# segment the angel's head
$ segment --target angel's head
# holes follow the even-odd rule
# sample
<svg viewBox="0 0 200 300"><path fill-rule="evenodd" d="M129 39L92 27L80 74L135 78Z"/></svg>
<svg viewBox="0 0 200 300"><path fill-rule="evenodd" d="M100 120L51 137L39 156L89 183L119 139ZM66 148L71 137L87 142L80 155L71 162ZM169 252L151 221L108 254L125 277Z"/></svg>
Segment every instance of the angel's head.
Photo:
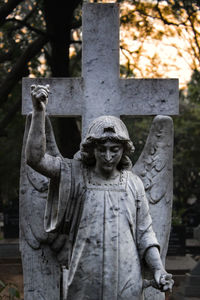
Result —
<svg viewBox="0 0 200 300"><path fill-rule="evenodd" d="M81 144L80 152L83 163L89 166L94 166L99 158L101 160L101 153L107 153L107 157L103 160L109 161L109 151L115 157L115 161L118 170L127 169L131 169L132 165L131 161L128 156L130 153L134 152L134 148L133 144L130 139L127 129L124 123L120 119L113 116L101 116L93 121L90 125L87 133L85 138ZM109 166L109 163L106 164Z"/></svg>

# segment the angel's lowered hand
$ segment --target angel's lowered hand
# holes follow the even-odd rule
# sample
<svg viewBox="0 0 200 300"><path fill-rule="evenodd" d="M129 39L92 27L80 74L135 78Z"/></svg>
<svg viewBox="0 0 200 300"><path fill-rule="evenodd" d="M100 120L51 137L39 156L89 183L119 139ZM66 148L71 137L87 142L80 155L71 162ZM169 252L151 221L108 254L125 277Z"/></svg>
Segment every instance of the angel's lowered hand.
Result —
<svg viewBox="0 0 200 300"><path fill-rule="evenodd" d="M172 289L174 283L174 280L172 278L172 274L170 274L164 271L164 272L161 270L156 270L154 274L154 277L157 284L158 288L159 289L163 292L170 291L171 293Z"/></svg>

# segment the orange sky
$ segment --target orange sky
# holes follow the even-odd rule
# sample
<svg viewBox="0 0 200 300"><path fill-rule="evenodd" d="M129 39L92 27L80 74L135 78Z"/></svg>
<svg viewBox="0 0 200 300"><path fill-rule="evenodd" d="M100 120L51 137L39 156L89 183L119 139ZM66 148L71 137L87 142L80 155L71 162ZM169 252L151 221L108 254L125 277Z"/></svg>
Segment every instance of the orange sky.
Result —
<svg viewBox="0 0 200 300"><path fill-rule="evenodd" d="M139 60L138 64L139 70L134 68L134 73L136 77L155 77L155 73L151 66L151 59L156 56L158 61L156 71L160 74L159 77L172 78L179 78L179 82L180 88L184 87L190 79L192 72L190 65L192 64L191 55L187 51L186 45L184 41L175 37L170 38L166 37L161 41L150 40L146 40L143 45L143 52ZM132 40L129 36L129 32L121 31L121 38L128 47L129 51L133 52L138 47L137 42ZM120 50L120 64L126 64L127 59ZM130 64L134 62L134 56L125 51L126 56L128 56L130 60ZM178 46L179 50L173 46L174 42ZM182 56L178 53L181 48Z"/></svg>
<svg viewBox="0 0 200 300"><path fill-rule="evenodd" d="M191 38L186 30L182 27L178 27L180 36L177 35L176 28L169 27L169 31L171 31L172 35L169 34L163 35L162 40L152 39L149 35L142 43L142 51L138 57L135 53L141 44L141 40L133 38L134 34L138 29L135 27L125 26L126 28L120 26L120 45L125 47L128 51L120 51L120 64L125 66L129 58L130 67L133 71L135 77L140 78L154 78L158 77L163 78L179 78L179 88L185 88L191 77L193 60L192 60L190 40ZM161 21L157 21L150 18L153 23L154 28L165 32L167 27L164 27ZM121 4L120 8L122 15L125 10L132 11L133 7L129 4ZM75 31L72 37L76 40L80 40L81 36L80 31ZM113 0L104 0L100 2L117 2ZM71 54L73 53L74 49L72 45L71 50ZM137 58L136 66L134 66L134 62ZM92 1L84 1L87 2L94 2Z"/></svg>
<svg viewBox="0 0 200 300"><path fill-rule="evenodd" d="M133 53L132 55L128 53L128 51L124 51L125 55L120 50L120 62L122 65L127 63L127 57L129 58L129 62L134 71L134 75L137 77L154 78L152 77L173 78L179 78L179 84L180 88L184 88L191 77L193 64L191 46L190 42L192 38L192 32L188 33L183 26L178 26L179 36L177 33L177 28L170 27L171 34L168 32L162 36L162 40L153 39L149 37L143 41L141 54L137 57L134 53L141 44L140 39L134 40L132 37L137 29L133 27L127 27L125 31L122 27L120 30L120 34L121 44L125 46L128 50ZM161 21L157 21L150 18L155 29L165 33L167 27L164 27ZM132 10L133 8L130 4L126 4L124 9ZM137 66L138 68L134 67L134 58L138 58ZM154 58L154 69L152 62ZM123 9L121 6L122 13L123 15Z"/></svg>

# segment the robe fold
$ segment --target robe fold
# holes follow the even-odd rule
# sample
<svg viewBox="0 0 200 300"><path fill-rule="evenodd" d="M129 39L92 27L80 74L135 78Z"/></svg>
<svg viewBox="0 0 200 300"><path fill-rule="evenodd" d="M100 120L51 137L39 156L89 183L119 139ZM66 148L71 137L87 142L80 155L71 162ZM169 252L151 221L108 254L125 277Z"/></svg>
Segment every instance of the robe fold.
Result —
<svg viewBox="0 0 200 300"><path fill-rule="evenodd" d="M149 212L149 208L143 185L139 177L129 171L123 170L120 174L120 178L118 184L110 182L99 184L91 175L91 170L84 167L80 160L61 160L61 164L60 181L50 181L49 195L45 213L45 228L47 232L61 231L67 236L67 240L66 244L63 248L66 253L66 263L69 269L68 288L68 293L67 300L138 300L142 299L142 286L143 282L141 264L147 249L152 246L160 248L152 228L152 221Z"/></svg>

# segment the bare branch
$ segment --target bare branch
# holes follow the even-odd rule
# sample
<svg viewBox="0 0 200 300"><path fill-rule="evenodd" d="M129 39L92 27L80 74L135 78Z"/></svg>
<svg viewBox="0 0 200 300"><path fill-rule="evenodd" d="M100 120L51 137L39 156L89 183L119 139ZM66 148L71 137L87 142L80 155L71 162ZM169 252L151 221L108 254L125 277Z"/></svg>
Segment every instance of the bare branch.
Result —
<svg viewBox="0 0 200 300"><path fill-rule="evenodd" d="M11 71L0 86L0 96L1 106L7 99L8 95L17 82L19 81L24 74L24 69L26 68L27 64L34 56L38 54L43 47L48 41L48 37L40 36L39 38L30 44L18 60Z"/></svg>
<svg viewBox="0 0 200 300"><path fill-rule="evenodd" d="M12 29L15 30L22 27L26 27L32 31L40 35L45 35L47 34L43 31L32 26L24 20L19 20L15 18L10 18L5 21L6 22L14 22L19 24L21 26L17 26L14 28Z"/></svg>
<svg viewBox="0 0 200 300"><path fill-rule="evenodd" d="M4 24L6 18L13 10L21 1L22 3L22 0L9 0L8 2L3 4L0 9L0 26Z"/></svg>
<svg viewBox="0 0 200 300"><path fill-rule="evenodd" d="M23 21L27 22L28 20L34 13L35 12L37 11L39 2L40 2L42 1L38 0L35 5L36 6L33 6L32 10L30 10L23 20Z"/></svg>
<svg viewBox="0 0 200 300"><path fill-rule="evenodd" d="M176 22L169 21L163 16L161 11L157 3L155 6L158 13L157 17L156 15L149 14L143 10L137 7L136 10L140 15L146 17L150 18L154 20L160 20L166 25L172 25L178 27L180 25L184 25L185 27L186 23L187 22L174 23ZM134 11L135 10L128 12L126 15L121 17L121 21L123 22L124 17L128 17L133 15Z"/></svg>
<svg viewBox="0 0 200 300"><path fill-rule="evenodd" d="M198 39L199 34L196 30L194 24L192 20L192 18L190 15L189 18L188 18L193 32L194 36L195 43L198 50L198 52L197 57L200 58L200 45Z"/></svg>
<svg viewBox="0 0 200 300"><path fill-rule="evenodd" d="M159 6L159 2L157 2L155 6L156 9L158 13L160 18L163 22L165 25L171 25L175 26L184 25L186 24L184 22L176 23L169 21L164 17L161 11Z"/></svg>

